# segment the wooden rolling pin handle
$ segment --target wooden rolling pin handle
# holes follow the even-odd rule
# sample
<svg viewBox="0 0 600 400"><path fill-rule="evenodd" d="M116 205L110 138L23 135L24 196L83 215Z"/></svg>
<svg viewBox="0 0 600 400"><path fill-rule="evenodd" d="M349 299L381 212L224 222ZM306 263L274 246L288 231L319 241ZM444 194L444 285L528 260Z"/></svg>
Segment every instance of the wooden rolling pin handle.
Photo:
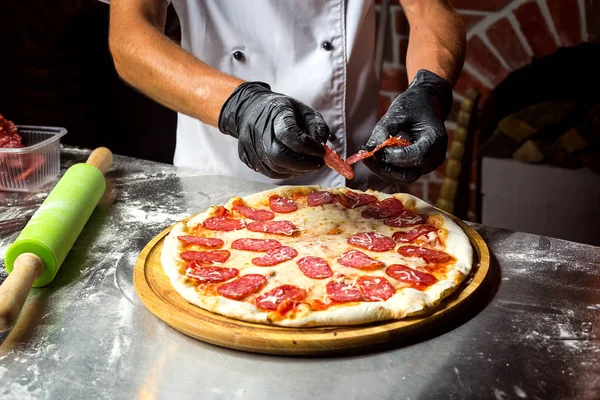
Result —
<svg viewBox="0 0 600 400"><path fill-rule="evenodd" d="M92 151L86 163L92 165L100 170L104 175L111 165L113 160L113 156L111 151L105 147L99 147Z"/></svg>
<svg viewBox="0 0 600 400"><path fill-rule="evenodd" d="M36 255L32 253L23 253L17 257L14 263L13 270L0 287L0 333L9 330L15 323L35 280L41 275L44 267L41 259Z"/></svg>

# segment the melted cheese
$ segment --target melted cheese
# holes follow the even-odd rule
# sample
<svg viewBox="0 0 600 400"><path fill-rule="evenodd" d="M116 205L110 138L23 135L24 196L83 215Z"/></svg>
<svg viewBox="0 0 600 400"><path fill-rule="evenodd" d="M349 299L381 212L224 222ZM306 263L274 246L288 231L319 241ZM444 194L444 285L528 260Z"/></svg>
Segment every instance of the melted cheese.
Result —
<svg viewBox="0 0 600 400"><path fill-rule="evenodd" d="M397 253L398 243L393 251L375 252L353 246L347 243L349 237L359 232L373 232L391 238L393 233L399 231L408 231L414 228L394 228L383 225L382 220L362 218L361 213L365 206L348 210L336 202L314 207L307 206L305 197L296 198L299 210L289 213L276 213L274 220L289 220L298 228L299 232L291 236L254 232L244 229L226 232L205 230L195 231L196 226L209 217L216 208L212 207L185 223L178 223L166 238L162 258L163 266L176 290L189 301L212 311L233 317L258 322L270 322L282 325L293 326L347 323L362 323L370 320L398 318L424 311L432 307L453 290L470 270L472 261L472 252L468 239L461 229L449 219L422 201L406 194L393 195L407 206L414 205L414 212L436 215L436 226L443 225L442 234L447 237L446 246L442 246L438 233L432 232L420 239L450 254L456 260L445 277L422 292L408 288L386 274L385 270L389 265L398 264L414 267L427 265L421 258L406 258ZM190 285L184 283L185 277L179 273L183 261L177 257L182 250L195 248L177 241L176 236L194 233L208 237L217 237L225 241L223 248L231 251L231 257L219 266L239 269L240 275L261 274L268 278L268 283L260 292L240 302L222 298L216 301L189 291ZM331 302L326 293L325 284L332 279L355 282L362 275L385 277L397 290L395 295L383 302L365 302L338 305L321 311L313 311L308 307L300 307L293 319L275 321L267 313L259 311L251 302L259 295L285 284L297 286L307 291L306 303L317 300L326 304ZM241 238L276 239L284 246L292 246L299 254L295 258L270 267L260 267L252 264L252 259L266 253L231 249L231 242ZM358 250L384 263L385 267L375 270L365 271L340 265L337 260L340 254L351 249ZM316 279L306 277L298 267L295 261L306 256L316 256L327 260L334 274L334 278ZM317 187L281 187L244 198L247 206L269 210L268 197L274 194L294 198L294 193L300 190L307 194L314 190L331 190ZM374 192L366 192L375 195L381 200L392 196ZM231 211L233 201L239 198L233 198L224 206ZM234 212L236 218L244 219L247 224L252 221ZM341 193L347 189L340 188Z"/></svg>

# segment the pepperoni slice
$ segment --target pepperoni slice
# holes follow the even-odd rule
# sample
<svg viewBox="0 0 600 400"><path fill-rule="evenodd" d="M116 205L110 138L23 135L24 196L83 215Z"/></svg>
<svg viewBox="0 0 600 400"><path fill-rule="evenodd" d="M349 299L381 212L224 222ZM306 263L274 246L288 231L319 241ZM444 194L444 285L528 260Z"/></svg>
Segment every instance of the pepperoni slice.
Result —
<svg viewBox="0 0 600 400"><path fill-rule="evenodd" d="M226 217L211 217L202 222L203 227L210 230L223 231L231 231L240 229L244 228L244 222L240 220Z"/></svg>
<svg viewBox="0 0 600 400"><path fill-rule="evenodd" d="M392 250L395 248L396 244L393 239L381 234L374 232L360 232L355 234L348 238L347 243L365 249L378 252L384 252Z"/></svg>
<svg viewBox="0 0 600 400"><path fill-rule="evenodd" d="M378 204L367 208L361 212L362 218L373 219L379 219L399 216L403 213L404 209L402 204L400 200L393 198L389 198L382 201Z"/></svg>
<svg viewBox="0 0 600 400"><path fill-rule="evenodd" d="M398 250L398 254L408 257L420 257L428 263L444 263L450 261L451 258L450 255L444 252L425 248L413 245L409 245L405 246L401 246Z"/></svg>
<svg viewBox="0 0 600 400"><path fill-rule="evenodd" d="M229 210L223 206L219 206L213 211L212 216L213 217L229 217L231 214Z"/></svg>
<svg viewBox="0 0 600 400"><path fill-rule="evenodd" d="M347 179L354 179L354 172L352 168L337 154L335 150L334 150L325 144L324 145L325 154L323 158L327 166L346 178Z"/></svg>
<svg viewBox="0 0 600 400"><path fill-rule="evenodd" d="M270 207L274 212L281 213L287 213L295 211L299 208L298 207L295 201L289 198L283 197L276 195L269 197L269 203Z"/></svg>
<svg viewBox="0 0 600 400"><path fill-rule="evenodd" d="M325 259L318 257L312 256L308 256L300 259L296 261L299 268L304 274L306 276L313 279L322 279L331 277L333 273L328 263Z"/></svg>
<svg viewBox="0 0 600 400"><path fill-rule="evenodd" d="M326 284L326 291L328 295L331 300L340 303L353 302L362 300L362 295L359 289L350 282L341 282L331 281Z"/></svg>
<svg viewBox="0 0 600 400"><path fill-rule="evenodd" d="M258 291L267 284L267 280L263 275L257 274L246 274L230 282L221 285L217 288L217 292L221 295L228 298L236 300L241 300L250 295Z"/></svg>
<svg viewBox="0 0 600 400"><path fill-rule="evenodd" d="M219 248L224 245L224 241L220 239L216 238L207 238L195 236L187 236L178 236L178 239L184 243L200 245L200 246L214 248Z"/></svg>
<svg viewBox="0 0 600 400"><path fill-rule="evenodd" d="M421 236L433 232L437 231L436 227L429 225L423 225L415 228L407 232L396 232L393 234L393 238L396 242L407 243L412 242Z"/></svg>
<svg viewBox="0 0 600 400"><path fill-rule="evenodd" d="M294 304L304 299L307 295L307 291L296 286L290 285L282 285L263 294L256 299L256 307L264 311L274 311L276 310L283 314L293 308Z"/></svg>
<svg viewBox="0 0 600 400"><path fill-rule="evenodd" d="M287 246L282 246L269 251L263 256L254 258L251 260L254 265L259 266L273 266L292 259L298 255L298 253L293 247Z"/></svg>
<svg viewBox="0 0 600 400"><path fill-rule="evenodd" d="M393 218L389 218L384 220L384 224L388 226L397 228L408 227L414 226L426 223L428 216L425 214L414 214L409 211L403 211L400 215Z"/></svg>
<svg viewBox="0 0 600 400"><path fill-rule="evenodd" d="M275 217L274 213L268 210L257 209L255 208L249 207L245 205L240 201L234 202L233 209L239 213L243 216L250 219L258 221L266 221L271 220Z"/></svg>
<svg viewBox="0 0 600 400"><path fill-rule="evenodd" d="M247 225L247 229L254 232L258 232L275 234L292 235L297 229L292 222L283 220L284 221L258 221L252 222Z"/></svg>
<svg viewBox="0 0 600 400"><path fill-rule="evenodd" d="M395 294L395 290L388 280L383 277L373 276L360 276L357 281L358 286L363 294L365 300L370 301L384 301L386 300Z"/></svg>
<svg viewBox="0 0 600 400"><path fill-rule="evenodd" d="M225 262L230 256L230 252L227 250L215 250L213 251L186 251L181 253L180 256L183 260L190 261L196 261L201 263L214 262Z"/></svg>
<svg viewBox="0 0 600 400"><path fill-rule="evenodd" d="M398 146L402 146L404 147L412 144L408 141L398 136L394 136L387 139L383 142L376 146L372 151L362 150L351 156L346 159L347 164L351 165L359 161L374 155L374 153L385 147Z"/></svg>
<svg viewBox="0 0 600 400"><path fill-rule="evenodd" d="M245 238L241 238L233 241L231 245L232 248L238 250L243 250L261 252L265 252L282 246L279 241L272 239Z"/></svg>
<svg viewBox="0 0 600 400"><path fill-rule="evenodd" d="M333 193L326 191L317 191L310 193L307 197L307 204L312 207L330 203L333 201Z"/></svg>
<svg viewBox="0 0 600 400"><path fill-rule="evenodd" d="M335 194L334 197L345 207L351 209L364 205L377 202L377 198L374 196L368 194L352 192L353 191L348 191L342 194Z"/></svg>
<svg viewBox="0 0 600 400"><path fill-rule="evenodd" d="M376 260L361 252L356 250L350 250L341 254L337 261L344 266L360 269L373 269L378 268L384 265L382 261Z"/></svg>
<svg viewBox="0 0 600 400"><path fill-rule="evenodd" d="M400 264L392 264L386 270L386 274L395 279L401 282L409 283L411 287L420 290L432 285L437 282L437 278L430 274L416 270Z"/></svg>
<svg viewBox="0 0 600 400"><path fill-rule="evenodd" d="M190 261L187 266L186 276L205 282L212 283L223 282L231 279L235 277L239 274L239 270L234 268L227 268L212 266L199 265L194 261Z"/></svg>

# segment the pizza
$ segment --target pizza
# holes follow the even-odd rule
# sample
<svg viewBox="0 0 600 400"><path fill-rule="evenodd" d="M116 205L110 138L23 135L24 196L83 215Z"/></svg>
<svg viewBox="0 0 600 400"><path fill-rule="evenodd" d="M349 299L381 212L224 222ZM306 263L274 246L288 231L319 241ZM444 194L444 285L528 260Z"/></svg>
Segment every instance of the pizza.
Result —
<svg viewBox="0 0 600 400"><path fill-rule="evenodd" d="M174 225L165 239L161 257L162 266L174 289L188 302L211 312L248 322L291 327L362 324L377 321L393 320L429 312L454 291L471 271L473 257L471 244L463 230L445 214L410 194L386 194L370 190L365 192L344 188L325 188L318 186L282 186L245 197L233 197L224 205L212 206L201 213Z"/></svg>

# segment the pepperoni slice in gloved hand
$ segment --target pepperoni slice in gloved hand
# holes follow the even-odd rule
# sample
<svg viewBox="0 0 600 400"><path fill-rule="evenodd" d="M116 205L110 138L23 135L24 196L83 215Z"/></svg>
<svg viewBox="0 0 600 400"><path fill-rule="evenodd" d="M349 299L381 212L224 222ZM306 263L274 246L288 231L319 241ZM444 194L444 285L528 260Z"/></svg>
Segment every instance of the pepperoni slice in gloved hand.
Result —
<svg viewBox="0 0 600 400"><path fill-rule="evenodd" d="M416 270L400 264L392 264L386 270L386 274L398 281L408 283L412 287L418 290L422 290L429 286L430 286L437 282L437 278L430 274Z"/></svg>
<svg viewBox="0 0 600 400"><path fill-rule="evenodd" d="M346 161L339 156L335 150L324 144L325 153L324 160L327 166L341 175L350 180L354 178L354 172L352 168Z"/></svg>
<svg viewBox="0 0 600 400"><path fill-rule="evenodd" d="M181 253L180 256L183 260L190 261L196 261L201 263L216 262L225 262L230 256L230 252L227 250L215 250L213 251L186 251Z"/></svg>
<svg viewBox="0 0 600 400"><path fill-rule="evenodd" d="M447 262L451 260L451 256L445 252L434 250L412 245L408 245L399 247L398 253L406 257L419 257L428 263L443 263Z"/></svg>
<svg viewBox="0 0 600 400"><path fill-rule="evenodd" d="M357 281L357 283L366 301L384 301L386 300L395 294L395 290L388 280L383 277L375 276L360 276Z"/></svg>
<svg viewBox="0 0 600 400"><path fill-rule="evenodd" d="M263 294L256 299L256 306L263 311L273 311L277 310L280 314L284 314L293 308L296 303L302 301L307 295L306 290L300 288L292 285L282 285Z"/></svg>
<svg viewBox="0 0 600 400"><path fill-rule="evenodd" d="M333 273L328 263L325 259L318 257L312 256L308 256L300 259L296 261L297 265L304 274L306 276L313 279L322 279L331 277Z"/></svg>
<svg viewBox="0 0 600 400"><path fill-rule="evenodd" d="M374 259L363 253L359 251L355 250L350 250L341 254L338 260L339 263L345 266L358 269L375 269L380 267L384 265L384 263L378 260Z"/></svg>
<svg viewBox="0 0 600 400"><path fill-rule="evenodd" d="M233 241L231 245L232 248L238 250L242 250L260 252L265 252L282 246L280 242L276 240L272 239L246 238L241 238Z"/></svg>
<svg viewBox="0 0 600 400"><path fill-rule="evenodd" d="M379 233L375 232L360 232L355 234L348 238L347 243L365 249L378 252L384 252L392 250L395 248L396 244L393 239Z"/></svg>
<svg viewBox="0 0 600 400"><path fill-rule="evenodd" d="M394 136L387 139L383 142L370 151L366 150L360 150L355 154L351 156L346 159L346 164L350 165L374 155L374 153L380 150L385 147L400 146L404 147L412 144L405 139L397 136Z"/></svg>
<svg viewBox="0 0 600 400"><path fill-rule="evenodd" d="M263 256L254 258L251 260L254 265L259 266L273 266L292 259L298 255L298 253L293 247L287 246L282 246L269 251Z"/></svg>
<svg viewBox="0 0 600 400"><path fill-rule="evenodd" d="M258 291L267 284L267 280L263 275L257 274L246 274L230 282L224 283L217 288L217 292L221 295L228 298L236 300L241 300Z"/></svg>

